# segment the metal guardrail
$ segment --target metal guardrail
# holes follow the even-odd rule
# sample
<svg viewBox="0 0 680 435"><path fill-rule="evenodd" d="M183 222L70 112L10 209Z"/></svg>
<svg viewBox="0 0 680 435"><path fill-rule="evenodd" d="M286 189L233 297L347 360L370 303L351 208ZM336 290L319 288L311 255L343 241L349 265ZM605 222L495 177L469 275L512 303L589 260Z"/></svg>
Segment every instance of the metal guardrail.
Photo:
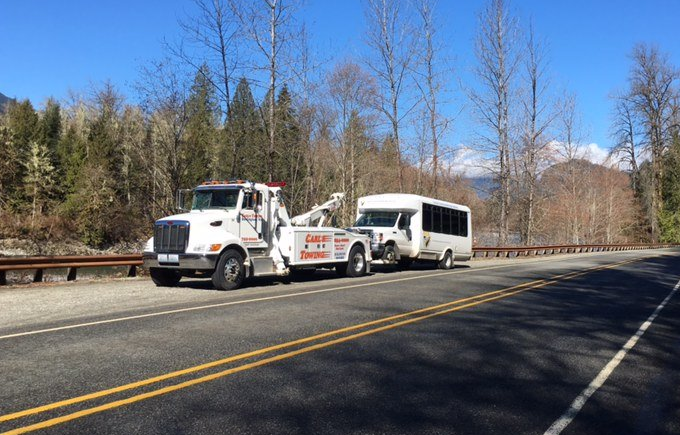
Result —
<svg viewBox="0 0 680 435"><path fill-rule="evenodd" d="M136 277L137 267L143 265L142 254L123 254L121 255L72 256L20 257L0 257L0 285L6 285L6 275L7 271L35 270L33 282L42 282L45 269L68 269L67 281L74 281L77 277L78 268L103 267L129 267L127 277ZM669 248L680 246L676 244L620 244L614 245L594 244L589 245L556 245L534 246L498 247L473 247L473 258L504 258L524 256L550 255L564 253L579 253Z"/></svg>
<svg viewBox="0 0 680 435"><path fill-rule="evenodd" d="M655 244L650 243L646 244L614 244L560 245L530 246L502 247L473 247L473 258L505 258L523 256L550 255L564 253L583 253L596 252L623 251L647 249L658 249L675 247L679 244Z"/></svg>
<svg viewBox="0 0 680 435"><path fill-rule="evenodd" d="M137 267L143 264L141 254L122 254L116 255L74 256L19 257L0 257L0 285L6 285L6 272L10 271L31 270L35 270L33 282L42 282L44 269L68 269L67 280L72 281L77 278L77 271L79 268L102 267L128 267L127 277L136 277Z"/></svg>

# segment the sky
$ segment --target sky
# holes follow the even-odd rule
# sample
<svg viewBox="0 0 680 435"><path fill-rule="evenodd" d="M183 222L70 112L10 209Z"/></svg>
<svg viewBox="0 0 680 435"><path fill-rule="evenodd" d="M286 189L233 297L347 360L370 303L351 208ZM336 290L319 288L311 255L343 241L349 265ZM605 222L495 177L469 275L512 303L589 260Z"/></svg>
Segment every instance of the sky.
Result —
<svg viewBox="0 0 680 435"><path fill-rule="evenodd" d="M143 66L166 56L163 41L177 41L182 36L177 22L195 12L192 0L118 0L114 1L70 0L0 0L0 93L19 99L28 98L39 108L49 96L66 101L70 92L83 93L109 79L124 95L134 96L133 86ZM609 130L612 103L609 97L614 92L625 87L630 67L629 54L634 44L641 42L655 44L669 56L673 65L680 66L680 32L677 20L680 15L680 0L572 0L566 1L510 0L510 9L525 28L531 19L537 36L547 45L548 73L554 88L575 94L583 120L586 145L596 154L604 154L611 145ZM473 140L476 128L470 112L470 104L461 88L473 82L475 61L473 49L479 14L486 2L481 0L439 0L436 18L444 54L453 71L450 82L451 91L443 109L454 119L449 141L464 144ZM298 19L306 23L315 50L326 59L358 58L366 52L364 32L366 28L362 0L305 0L298 13Z"/></svg>

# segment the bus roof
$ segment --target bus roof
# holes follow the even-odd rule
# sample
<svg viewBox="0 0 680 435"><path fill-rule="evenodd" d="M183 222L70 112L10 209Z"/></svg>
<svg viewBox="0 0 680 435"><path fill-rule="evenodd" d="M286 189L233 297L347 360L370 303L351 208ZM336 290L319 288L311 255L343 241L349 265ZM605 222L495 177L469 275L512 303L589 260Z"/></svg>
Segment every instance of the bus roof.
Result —
<svg viewBox="0 0 680 435"><path fill-rule="evenodd" d="M358 206L359 212L366 210L387 210L415 212L419 211L424 203L445 207L462 211L470 212L469 207L462 205L436 199L413 194L390 193L386 194L382 194L366 196L358 199Z"/></svg>

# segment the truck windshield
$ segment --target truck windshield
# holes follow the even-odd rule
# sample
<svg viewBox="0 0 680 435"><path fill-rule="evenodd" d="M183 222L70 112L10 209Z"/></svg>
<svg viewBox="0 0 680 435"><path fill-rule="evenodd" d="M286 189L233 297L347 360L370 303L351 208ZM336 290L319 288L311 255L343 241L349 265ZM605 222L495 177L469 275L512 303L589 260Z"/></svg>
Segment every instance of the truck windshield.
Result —
<svg viewBox="0 0 680 435"><path fill-rule="evenodd" d="M195 190L192 205L192 210L217 209L235 209L237 205L240 189L224 189L204 190Z"/></svg>
<svg viewBox="0 0 680 435"><path fill-rule="evenodd" d="M355 226L360 227L393 227L395 224L399 215L399 212L385 212L374 211L370 212L366 212L356 221Z"/></svg>

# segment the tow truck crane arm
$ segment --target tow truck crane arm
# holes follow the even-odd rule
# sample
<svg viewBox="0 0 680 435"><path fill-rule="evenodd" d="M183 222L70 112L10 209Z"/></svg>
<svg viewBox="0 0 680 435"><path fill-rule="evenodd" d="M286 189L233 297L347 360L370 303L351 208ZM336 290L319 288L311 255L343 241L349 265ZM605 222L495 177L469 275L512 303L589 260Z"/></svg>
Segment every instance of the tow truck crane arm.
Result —
<svg viewBox="0 0 680 435"><path fill-rule="evenodd" d="M294 226L313 226L312 223L318 221L316 227L323 227L328 214L338 209L342 204L344 196L344 193L335 193L331 195L331 199L320 205L316 205L309 211L303 214L295 216L291 220L291 224Z"/></svg>

